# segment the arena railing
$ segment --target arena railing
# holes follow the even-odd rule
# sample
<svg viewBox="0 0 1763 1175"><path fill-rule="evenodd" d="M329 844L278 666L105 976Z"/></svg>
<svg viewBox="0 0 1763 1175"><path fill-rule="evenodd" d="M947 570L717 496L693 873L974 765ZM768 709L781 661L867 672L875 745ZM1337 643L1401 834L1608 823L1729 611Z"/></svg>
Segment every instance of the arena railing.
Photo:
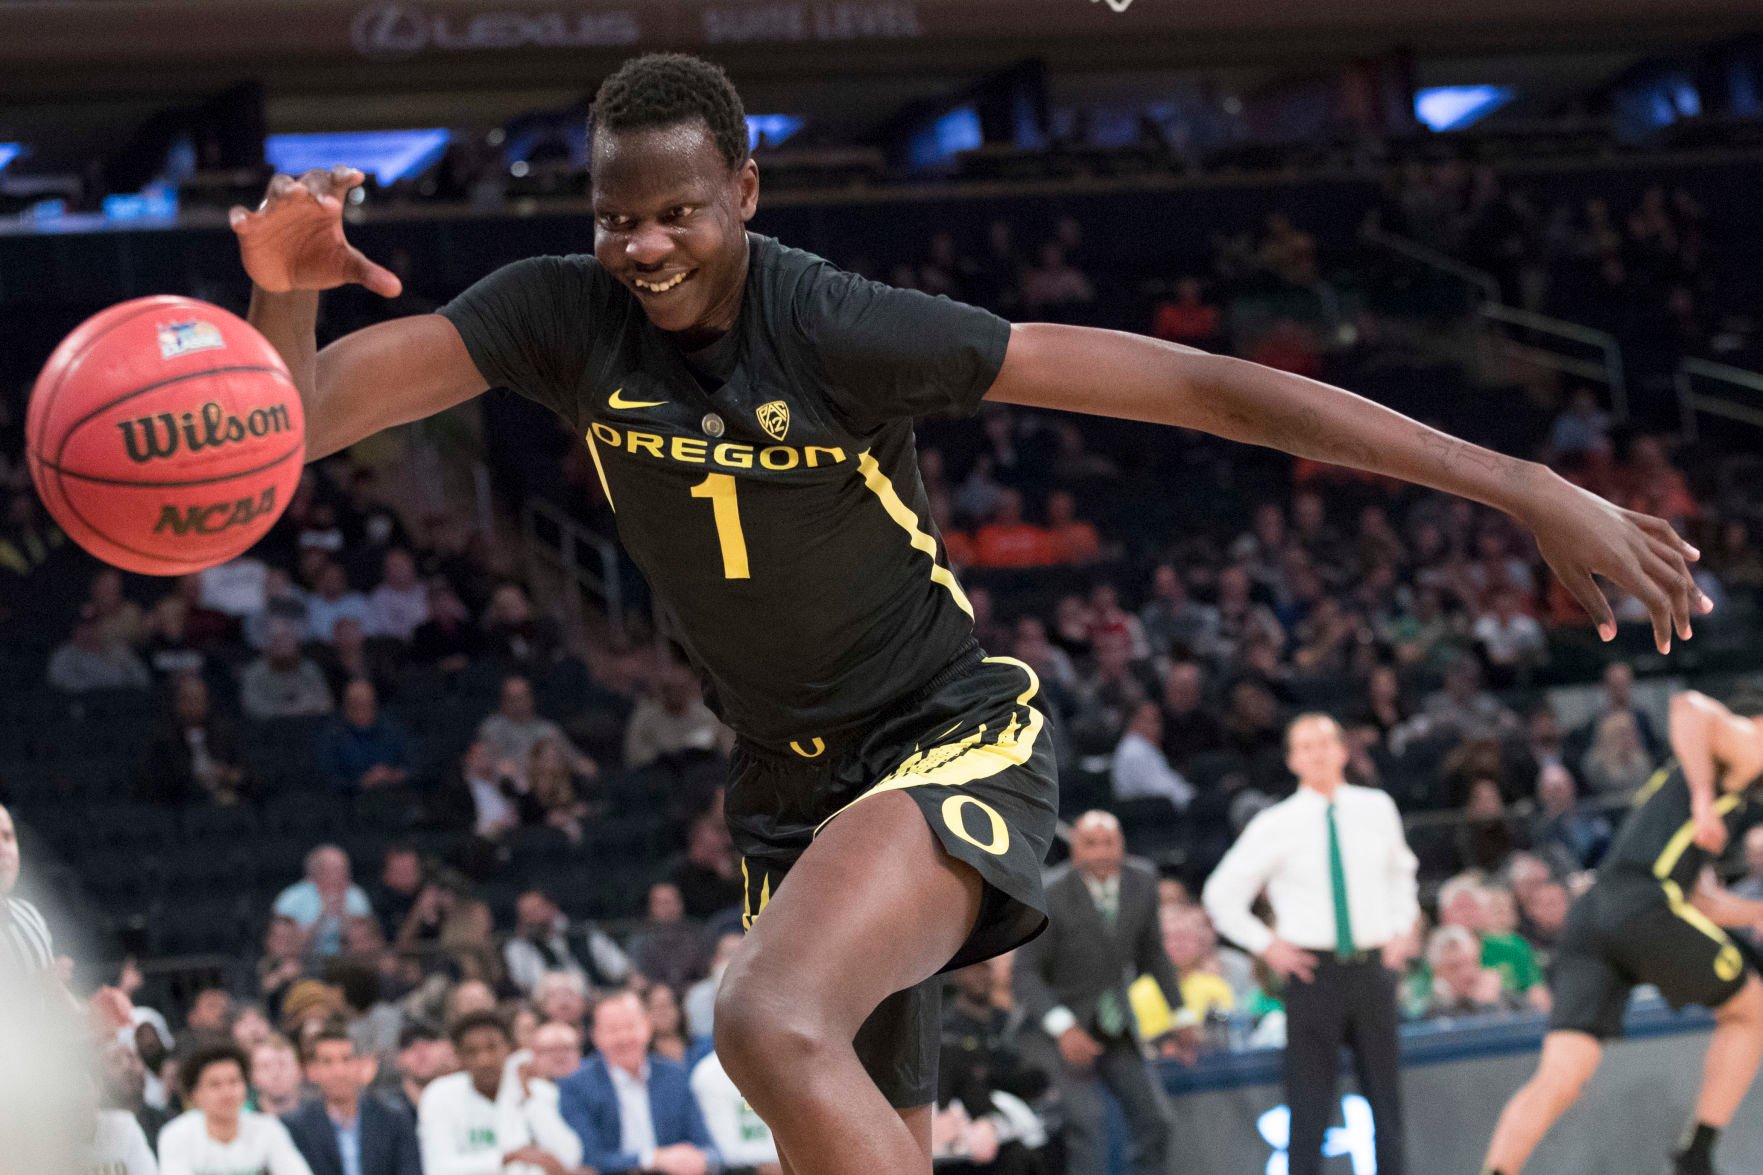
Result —
<svg viewBox="0 0 1763 1175"><path fill-rule="evenodd" d="M1763 429L1763 374L1717 362L1695 358L1685 358L1679 361L1675 381L1685 440L1692 443L1699 439L1700 416L1707 415ZM1697 391L1698 384L1712 383L1724 389L1724 393Z"/></svg>
<svg viewBox="0 0 1763 1175"><path fill-rule="evenodd" d="M564 576L564 606L570 620L579 629L584 619L583 593L597 599L606 610L608 629L615 642L622 643L625 636L624 602L617 549L612 543L578 523L560 508L539 498L531 498L522 506L523 553L527 568L529 585L536 584L539 570L548 563Z"/></svg>

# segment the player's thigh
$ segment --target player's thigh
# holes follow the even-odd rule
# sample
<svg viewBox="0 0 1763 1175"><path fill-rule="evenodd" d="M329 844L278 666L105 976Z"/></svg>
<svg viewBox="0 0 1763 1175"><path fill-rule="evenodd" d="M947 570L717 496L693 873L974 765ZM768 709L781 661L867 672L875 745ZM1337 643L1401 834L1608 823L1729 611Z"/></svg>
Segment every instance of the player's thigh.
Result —
<svg viewBox="0 0 1763 1175"><path fill-rule="evenodd" d="M1763 982L1754 971L1748 971L1740 989L1715 1009L1717 1020L1722 1023L1740 1022L1763 1026Z"/></svg>
<svg viewBox="0 0 1763 1175"><path fill-rule="evenodd" d="M1743 952L1722 929L1686 903L1660 904L1636 915L1629 923L1629 933L1623 937L1626 964L1638 981L1653 984L1673 1007L1692 1005L1718 1009L1741 993L1751 972Z"/></svg>
<svg viewBox="0 0 1763 1175"><path fill-rule="evenodd" d="M927 1157L932 1154L932 1129L935 1106L927 1105L898 1110L899 1115Z"/></svg>
<svg viewBox="0 0 1763 1175"><path fill-rule="evenodd" d="M900 791L868 797L831 821L791 868L752 927L725 977L724 1001L734 1004L760 999L793 1015L819 1018L851 1038L869 1014L888 995L914 985L941 970L966 941L980 910L984 885L976 871L946 854L913 800Z"/></svg>

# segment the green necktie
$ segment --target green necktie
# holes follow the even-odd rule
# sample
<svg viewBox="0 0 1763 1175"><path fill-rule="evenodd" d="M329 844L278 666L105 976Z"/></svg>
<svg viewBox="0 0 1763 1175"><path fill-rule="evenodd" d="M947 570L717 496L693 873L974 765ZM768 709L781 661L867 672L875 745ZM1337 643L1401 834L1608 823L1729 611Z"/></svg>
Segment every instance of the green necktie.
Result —
<svg viewBox="0 0 1763 1175"><path fill-rule="evenodd" d="M1122 1035L1126 1027L1125 1008L1116 990L1110 989L1102 993L1097 1002L1097 1026L1103 1035L1112 1038ZM1105 885L1097 902L1100 915L1106 928L1112 934L1117 926L1118 916L1118 893Z"/></svg>
<svg viewBox="0 0 1763 1175"><path fill-rule="evenodd" d="M1352 955L1356 949L1352 929L1343 859L1336 817L1336 805L1331 801L1327 807L1329 847L1329 864L1335 917L1337 957L1344 959Z"/></svg>

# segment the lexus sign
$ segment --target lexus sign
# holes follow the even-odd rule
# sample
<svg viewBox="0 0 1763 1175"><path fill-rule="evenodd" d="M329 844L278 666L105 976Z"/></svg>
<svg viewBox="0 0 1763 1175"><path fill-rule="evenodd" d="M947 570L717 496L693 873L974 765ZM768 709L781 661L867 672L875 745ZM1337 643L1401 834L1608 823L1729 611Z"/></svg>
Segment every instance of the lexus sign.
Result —
<svg viewBox="0 0 1763 1175"><path fill-rule="evenodd" d="M485 11L471 14L445 14L428 11L420 4L388 0L360 10L352 22L352 45L364 57L385 60L408 58L430 50L455 52L541 48L576 48L628 46L638 42L642 32L635 12L620 10L585 12L551 9Z"/></svg>

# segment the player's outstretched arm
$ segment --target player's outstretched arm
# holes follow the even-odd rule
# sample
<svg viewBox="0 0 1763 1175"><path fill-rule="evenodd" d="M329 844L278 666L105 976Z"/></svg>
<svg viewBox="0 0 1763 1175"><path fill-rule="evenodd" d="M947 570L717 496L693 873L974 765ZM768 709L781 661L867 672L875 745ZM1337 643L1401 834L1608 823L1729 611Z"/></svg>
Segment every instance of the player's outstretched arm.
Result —
<svg viewBox="0 0 1763 1175"><path fill-rule="evenodd" d="M253 289L248 319L280 352L302 395L307 425L307 460L322 458L382 429L432 415L487 389L456 328L440 315L416 315L373 326L318 350L315 335L319 292L354 282L390 298L402 292L399 279L348 243L342 227L343 200L365 177L353 168L310 171L298 178L276 175L258 209L232 208L230 218Z"/></svg>
<svg viewBox="0 0 1763 1175"><path fill-rule="evenodd" d="M1121 332L1045 324L1014 326L1001 372L986 397L994 401L1067 410L1190 428L1307 457L1406 480L1475 500L1509 513L1534 532L1545 560L1593 618L1603 639L1613 639L1617 628L1611 608L1592 576L1603 575L1642 601L1651 615L1657 647L1668 653L1673 633L1689 638L1692 615L1706 613L1712 606L1695 585L1687 564L1700 556L1661 519L1627 511L1569 483L1540 464L1512 458L1469 444L1339 388L1248 362Z"/></svg>

